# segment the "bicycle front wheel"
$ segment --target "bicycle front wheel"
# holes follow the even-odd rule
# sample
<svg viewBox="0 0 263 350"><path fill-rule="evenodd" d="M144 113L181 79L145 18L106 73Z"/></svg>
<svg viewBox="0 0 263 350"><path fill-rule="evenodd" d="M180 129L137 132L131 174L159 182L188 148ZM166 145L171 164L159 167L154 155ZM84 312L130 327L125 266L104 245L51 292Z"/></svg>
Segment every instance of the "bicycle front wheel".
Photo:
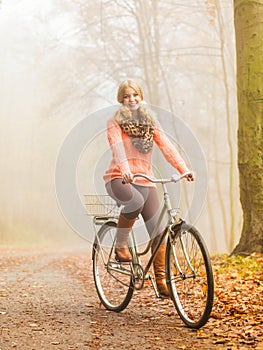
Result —
<svg viewBox="0 0 263 350"><path fill-rule="evenodd" d="M93 246L93 274L96 290L101 301L105 308L112 311L119 312L126 308L132 297L134 289L134 285L130 265L129 263L121 263L115 260L115 246L116 226L116 222L108 222L101 227L98 233L98 237Z"/></svg>
<svg viewBox="0 0 263 350"><path fill-rule="evenodd" d="M211 263L208 251L204 242L199 232L193 227L184 223L179 229L172 233L172 238L167 242L166 261L166 278L171 298L180 317L187 326L198 329L204 325L208 320L213 306L214 288L214 283Z"/></svg>

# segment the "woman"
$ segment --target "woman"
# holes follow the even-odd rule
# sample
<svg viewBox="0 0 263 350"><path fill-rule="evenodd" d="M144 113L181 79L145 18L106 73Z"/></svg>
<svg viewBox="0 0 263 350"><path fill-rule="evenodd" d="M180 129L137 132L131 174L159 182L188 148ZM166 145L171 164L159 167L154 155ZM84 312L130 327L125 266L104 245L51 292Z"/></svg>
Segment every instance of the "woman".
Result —
<svg viewBox="0 0 263 350"><path fill-rule="evenodd" d="M104 176L107 191L110 196L123 206L118 222L117 227L116 250L115 248L116 259L123 262L131 261L132 259L127 243L129 233L138 215L141 214L146 225L147 230L150 236L153 240L153 249L159 238L160 231L156 237L151 237L154 228L157 222L157 214L159 207L159 201L156 186L145 179L139 178L134 179L133 174L138 173L142 173L153 177L152 168L152 152L153 144L156 143L167 160L182 174L190 171L173 145L169 140L158 124L148 112L143 101L143 93L141 88L134 80L126 80L120 84L117 95L117 99L121 106L114 116L108 120L107 127L108 140L112 151L112 159L109 167ZM165 242L163 242L159 249L154 261L154 269L157 287L160 294L164 296L169 296L165 278ZM193 174L187 176L187 181L194 181Z"/></svg>

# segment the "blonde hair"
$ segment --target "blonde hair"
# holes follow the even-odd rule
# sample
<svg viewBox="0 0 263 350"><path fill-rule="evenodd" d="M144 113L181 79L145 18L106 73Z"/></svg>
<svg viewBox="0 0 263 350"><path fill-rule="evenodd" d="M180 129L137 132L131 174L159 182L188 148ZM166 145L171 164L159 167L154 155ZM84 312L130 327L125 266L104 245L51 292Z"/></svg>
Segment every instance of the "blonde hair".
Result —
<svg viewBox="0 0 263 350"><path fill-rule="evenodd" d="M143 92L141 86L135 81L131 79L129 79L124 81L123 81L119 86L117 94L117 100L119 103L123 103L124 91L129 87L133 89L137 92L141 99L141 100L145 99L143 97Z"/></svg>

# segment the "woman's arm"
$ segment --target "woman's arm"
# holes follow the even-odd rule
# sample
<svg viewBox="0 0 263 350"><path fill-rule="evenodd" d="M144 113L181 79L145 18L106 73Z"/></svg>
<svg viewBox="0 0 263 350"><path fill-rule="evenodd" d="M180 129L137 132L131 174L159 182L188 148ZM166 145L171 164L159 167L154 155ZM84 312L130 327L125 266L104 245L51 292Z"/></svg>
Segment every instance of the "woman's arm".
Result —
<svg viewBox="0 0 263 350"><path fill-rule="evenodd" d="M177 169L180 174L182 174L190 171L185 162L175 147L162 129L159 123L156 122L154 134L154 140L166 159L173 167ZM191 174L186 177L188 181L193 181L194 179L193 174Z"/></svg>
<svg viewBox="0 0 263 350"><path fill-rule="evenodd" d="M112 118L110 118L107 123L107 134L109 143L112 151L112 155L114 162L120 169L120 171L125 182L132 182L133 177L131 173L125 150L123 143L122 135L122 131L120 127L116 121Z"/></svg>

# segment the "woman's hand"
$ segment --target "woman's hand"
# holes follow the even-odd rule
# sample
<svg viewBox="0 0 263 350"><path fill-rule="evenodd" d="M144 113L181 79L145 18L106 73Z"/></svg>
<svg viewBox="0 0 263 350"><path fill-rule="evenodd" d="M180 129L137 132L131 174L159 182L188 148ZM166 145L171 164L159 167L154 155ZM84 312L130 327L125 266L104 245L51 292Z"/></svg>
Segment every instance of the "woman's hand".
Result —
<svg viewBox="0 0 263 350"><path fill-rule="evenodd" d="M184 177L188 180L186 181L189 181L190 182L195 180L193 171L192 173L190 173Z"/></svg>
<svg viewBox="0 0 263 350"><path fill-rule="evenodd" d="M123 178L123 181L121 182L126 183L132 183L133 181L133 174L129 172L128 172L124 174L122 178Z"/></svg>

